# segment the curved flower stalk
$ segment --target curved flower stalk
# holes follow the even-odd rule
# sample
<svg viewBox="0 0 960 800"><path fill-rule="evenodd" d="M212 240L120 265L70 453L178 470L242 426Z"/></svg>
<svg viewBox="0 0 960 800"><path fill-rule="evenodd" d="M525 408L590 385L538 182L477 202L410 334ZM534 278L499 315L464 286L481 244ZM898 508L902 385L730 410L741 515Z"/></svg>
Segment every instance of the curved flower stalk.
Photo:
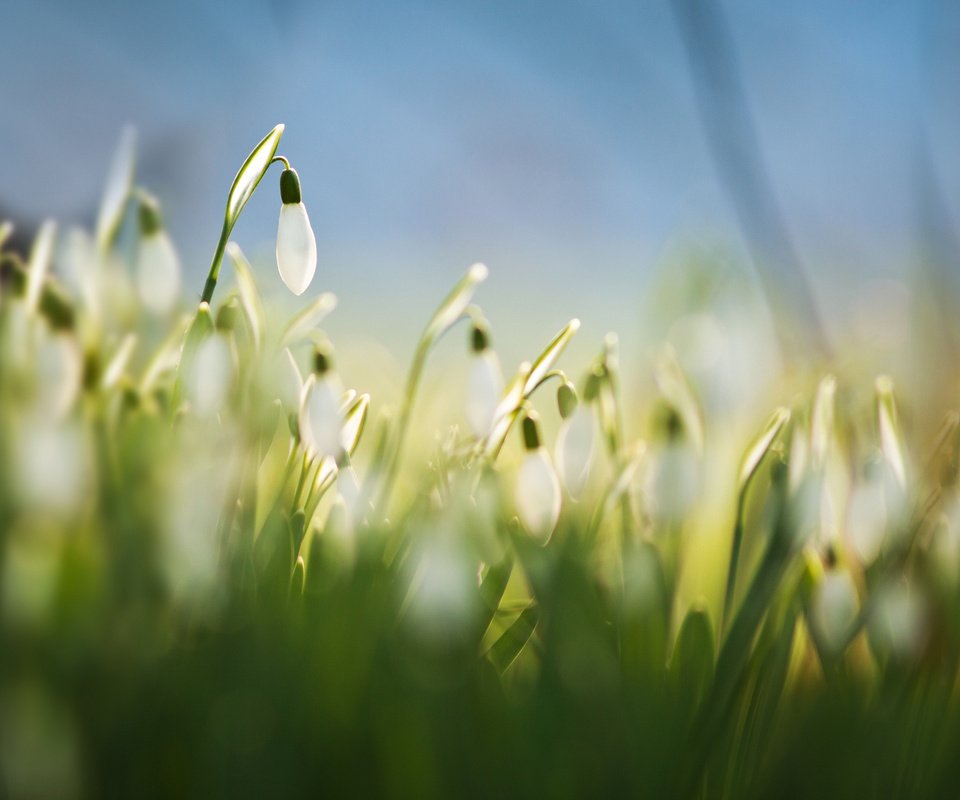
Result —
<svg viewBox="0 0 960 800"><path fill-rule="evenodd" d="M277 234L276 255L279 273L284 283L290 291L299 296L309 287L315 273L317 258L316 242L306 209L301 198L300 182L296 171L288 167L281 173L280 186L282 204L281 208Z"/></svg>
<svg viewBox="0 0 960 800"><path fill-rule="evenodd" d="M466 417L471 430L476 438L484 437L489 433L504 387L503 377L499 361L490 345L489 334L486 324L480 320L476 320L473 325L470 336L471 356L467 380Z"/></svg>
<svg viewBox="0 0 960 800"><path fill-rule="evenodd" d="M551 537L559 518L561 507L561 489L557 475L546 449L542 446L537 418L531 412L523 419L522 428L524 443L526 452L518 473L516 489L516 504L521 523L540 545L546 545Z"/></svg>
<svg viewBox="0 0 960 800"><path fill-rule="evenodd" d="M143 305L152 313L162 317L173 311L177 304L181 288L181 268L179 259L168 234L163 225L158 205L154 199L141 191L139 210L140 237L136 262L136 278L138 294Z"/></svg>
<svg viewBox="0 0 960 800"><path fill-rule="evenodd" d="M582 493L590 473L591 463L595 447L597 422L593 407L599 388L599 379L592 373L587 380L583 401L578 402L575 390L571 384L563 384L558 391L558 401L563 422L558 433L555 449L556 464L563 484L572 498L577 499Z"/></svg>
<svg viewBox="0 0 960 800"><path fill-rule="evenodd" d="M316 242L301 198L299 178L286 159L275 154L284 130L283 124L274 127L251 152L237 174L229 192L223 225L201 298L202 302L209 303L217 284L220 268L232 230L244 207L268 169L275 162L281 162L285 168L281 176L281 199L283 203L278 228L277 252L278 268L284 283L297 295L302 294L310 284L316 267Z"/></svg>

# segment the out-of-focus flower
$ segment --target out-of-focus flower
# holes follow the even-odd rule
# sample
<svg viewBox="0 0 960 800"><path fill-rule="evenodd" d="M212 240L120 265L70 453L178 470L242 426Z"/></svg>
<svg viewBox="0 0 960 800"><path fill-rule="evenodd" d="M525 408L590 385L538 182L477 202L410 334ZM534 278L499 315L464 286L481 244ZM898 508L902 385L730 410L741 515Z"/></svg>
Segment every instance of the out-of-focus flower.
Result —
<svg viewBox="0 0 960 800"><path fill-rule="evenodd" d="M151 312L157 315L168 315L176 306L181 291L181 269L179 259L162 221L157 205L152 198L145 196L140 199L139 217L140 225L140 238L136 264L137 287L141 302Z"/></svg>
<svg viewBox="0 0 960 800"><path fill-rule="evenodd" d="M335 458L341 453L341 429L340 406L343 389L338 377L333 369L329 352L325 346L318 345L314 357L314 370L304 383L301 397L299 421L301 439L311 456L324 456Z"/></svg>
<svg viewBox="0 0 960 800"><path fill-rule="evenodd" d="M279 273L286 286L296 295L301 295L309 286L315 273L317 258L316 242L306 209L301 200L300 182L296 172L291 169L286 169L281 173L280 183L282 203L277 234L276 255Z"/></svg>
<svg viewBox="0 0 960 800"><path fill-rule="evenodd" d="M534 416L528 414L524 419L522 425L526 453L521 464L517 480L516 506L521 522L531 535L541 544L545 545L549 540L558 521L561 508L561 489L558 478L546 449L541 444L538 422Z"/></svg>
<svg viewBox="0 0 960 800"><path fill-rule="evenodd" d="M853 550L863 564L870 565L897 534L896 530L904 507L905 499L892 471L882 457L876 456L864 465L860 479L854 483L848 503L846 521L847 535Z"/></svg>
<svg viewBox="0 0 960 800"><path fill-rule="evenodd" d="M664 415L658 434L662 441L653 447L647 465L644 484L649 513L654 522L662 526L671 527L681 523L690 512L698 496L700 485L700 464L694 445L685 434L682 421L674 408L664 408Z"/></svg>
<svg viewBox="0 0 960 800"><path fill-rule="evenodd" d="M504 384L500 363L489 343L489 335L484 324L476 321L471 331L471 356L467 381L466 415L469 426L475 436L482 437L487 435L493 422L495 412L503 392Z"/></svg>
<svg viewBox="0 0 960 800"><path fill-rule="evenodd" d="M856 588L848 570L837 568L827 573L816 586L811 601L811 620L821 644L831 652L836 652L843 644L856 617L859 607L859 600Z"/></svg>
<svg viewBox="0 0 960 800"><path fill-rule="evenodd" d="M194 413L201 417L209 417L215 415L225 404L228 398L233 374L233 366L228 342L223 335L215 334L205 339L198 347L195 355L191 362L185 383L191 407Z"/></svg>
<svg viewBox="0 0 960 800"><path fill-rule="evenodd" d="M581 495L589 476L596 438L597 421L587 387L583 402L577 403L574 395L573 400L575 405L572 411L568 410L558 433L555 449L557 467L563 483L571 497L575 499ZM562 386L561 390L573 391L570 387Z"/></svg>

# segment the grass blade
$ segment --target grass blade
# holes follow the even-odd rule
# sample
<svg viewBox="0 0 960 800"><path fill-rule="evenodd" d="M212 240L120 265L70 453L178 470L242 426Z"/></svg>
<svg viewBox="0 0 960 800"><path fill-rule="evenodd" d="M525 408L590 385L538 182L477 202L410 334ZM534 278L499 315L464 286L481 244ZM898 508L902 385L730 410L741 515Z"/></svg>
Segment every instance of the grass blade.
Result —
<svg viewBox="0 0 960 800"><path fill-rule="evenodd" d="M255 349L259 351L262 344L263 335L266 325L266 318L260 294L256 286L252 268L239 246L233 242L228 242L227 247L227 252L234 266L241 303L249 324Z"/></svg>
<svg viewBox="0 0 960 800"><path fill-rule="evenodd" d="M235 177L228 196L225 218L225 227L229 230L233 227L242 210L270 165L275 154L284 130L284 124L278 124L264 137L248 156Z"/></svg>
<svg viewBox="0 0 960 800"><path fill-rule="evenodd" d="M498 673L502 675L510 666L520 654L532 635L539 621L540 613L537 604L530 604L492 646L488 652L488 656Z"/></svg>

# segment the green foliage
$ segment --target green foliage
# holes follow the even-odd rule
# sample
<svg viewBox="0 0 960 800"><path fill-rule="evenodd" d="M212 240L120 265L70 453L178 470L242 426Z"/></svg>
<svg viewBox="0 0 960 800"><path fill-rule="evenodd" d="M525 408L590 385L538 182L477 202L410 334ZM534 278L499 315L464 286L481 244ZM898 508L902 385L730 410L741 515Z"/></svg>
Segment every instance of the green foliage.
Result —
<svg viewBox="0 0 960 800"><path fill-rule="evenodd" d="M411 414L426 361L438 339L460 320L480 317L471 303L487 269L472 267L424 327L403 397L385 398L339 385L335 360L305 388L299 369L318 344L333 353L320 326L337 299L322 293L288 322L267 314L253 269L235 244L222 243L234 266L236 289L161 324L104 293L99 305L68 295L56 276L54 227L46 225L28 260L0 251L0 697L0 795L14 797L342 794L364 796L939 797L953 793L960 725L955 689L960 661L960 554L956 542L957 414L950 413L924 469L889 378L878 379L866 416L834 412L846 379L810 380L795 403L776 410L751 442L736 428L734 457L715 458L724 423L707 413L676 352L663 350L650 398L623 397L615 336L605 338L578 394L558 364L580 324L574 319L508 381L484 436L415 426ZM504 445L523 415L555 413L557 398L568 419L586 409L602 446L584 448L591 478L576 501L566 494L553 536L534 538L518 521L516 452ZM280 125L252 152L229 193L226 234L276 154ZM101 260L116 260L117 195L131 192L132 164L122 160L101 227ZM821 512L823 495L868 515L829 529ZM697 584L684 569L706 547L712 583ZM706 469L723 496L710 506L697 479ZM873 550L847 540L867 523L875 526ZM830 458L848 461L848 482L834 482ZM549 469L550 428L537 436ZM554 377L560 397L536 391ZM652 412L650 436L635 434Z"/></svg>

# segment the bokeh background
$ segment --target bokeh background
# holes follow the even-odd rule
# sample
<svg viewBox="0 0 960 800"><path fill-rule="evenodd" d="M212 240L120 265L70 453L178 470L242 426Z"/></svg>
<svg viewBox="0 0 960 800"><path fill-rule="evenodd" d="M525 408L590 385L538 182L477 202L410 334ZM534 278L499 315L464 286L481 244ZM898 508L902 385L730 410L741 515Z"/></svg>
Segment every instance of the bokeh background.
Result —
<svg viewBox="0 0 960 800"><path fill-rule="evenodd" d="M123 124L135 124L139 135L139 182L158 194L187 269L189 290L198 292L218 235L226 189L248 149L277 121L288 124L281 150L298 168L318 238L321 265L312 291L333 290L341 300L331 331L371 339L403 361L432 306L470 262L482 260L493 270L481 297L507 361L528 355L531 332L543 338L572 316L581 316L591 349L607 329L619 330L626 355L641 341L651 284L691 242L749 264L750 251L703 124L703 102L674 5L667 0L535 2L247 0L151 3L37 0L3 6L0 42L0 211L27 233L49 214L68 224L93 222L107 165ZM930 241L931 219L949 249L952 225L960 216L960 103L955 89L960 72L960 10L947 0L777 3L730 0L722 6L729 48L761 160L798 260L806 268L829 326L853 317L859 304L887 303L892 321L905 297L897 285ZM271 263L278 199L270 189L258 192L233 236L259 265L266 290L280 286Z"/></svg>

